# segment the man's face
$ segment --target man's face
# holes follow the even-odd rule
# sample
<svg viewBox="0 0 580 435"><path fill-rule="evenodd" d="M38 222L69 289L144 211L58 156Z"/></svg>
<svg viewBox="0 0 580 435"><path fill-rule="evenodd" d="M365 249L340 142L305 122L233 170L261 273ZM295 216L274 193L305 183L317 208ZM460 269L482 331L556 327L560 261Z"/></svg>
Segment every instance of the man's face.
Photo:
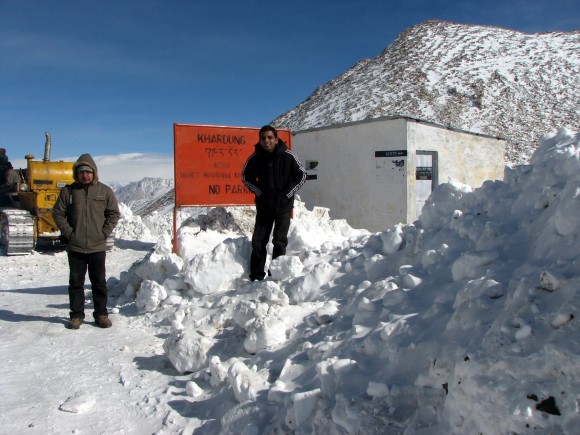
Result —
<svg viewBox="0 0 580 435"><path fill-rule="evenodd" d="M277 137L276 137L272 131L265 131L260 134L260 144L265 151L269 153L273 152L274 149L278 141Z"/></svg>
<svg viewBox="0 0 580 435"><path fill-rule="evenodd" d="M78 172L78 178L82 185L87 185L93 182L94 176L93 172L82 171Z"/></svg>

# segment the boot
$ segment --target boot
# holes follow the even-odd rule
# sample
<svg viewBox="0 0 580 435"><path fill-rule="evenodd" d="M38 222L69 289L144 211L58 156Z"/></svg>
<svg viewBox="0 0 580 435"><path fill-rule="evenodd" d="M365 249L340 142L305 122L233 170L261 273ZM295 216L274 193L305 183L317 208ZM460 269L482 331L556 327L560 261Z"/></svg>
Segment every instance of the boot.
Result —
<svg viewBox="0 0 580 435"><path fill-rule="evenodd" d="M112 323L108 316L99 316L95 318L95 321L96 325L102 328L108 328L112 326Z"/></svg>
<svg viewBox="0 0 580 435"><path fill-rule="evenodd" d="M78 317L74 317L76 318L71 318L68 325L69 329L73 329L74 330L79 329L83 322L83 319Z"/></svg>

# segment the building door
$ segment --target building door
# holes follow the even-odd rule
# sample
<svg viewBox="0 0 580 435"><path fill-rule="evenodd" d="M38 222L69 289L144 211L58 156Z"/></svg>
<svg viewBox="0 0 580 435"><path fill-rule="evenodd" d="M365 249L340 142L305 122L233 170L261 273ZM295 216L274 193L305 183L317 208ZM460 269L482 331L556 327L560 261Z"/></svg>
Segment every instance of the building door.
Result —
<svg viewBox="0 0 580 435"><path fill-rule="evenodd" d="M436 151L417 151L415 164L416 168L415 194L416 198L415 211L415 215L414 219L418 219L421 213L422 208L430 194L438 184L438 176L437 153Z"/></svg>

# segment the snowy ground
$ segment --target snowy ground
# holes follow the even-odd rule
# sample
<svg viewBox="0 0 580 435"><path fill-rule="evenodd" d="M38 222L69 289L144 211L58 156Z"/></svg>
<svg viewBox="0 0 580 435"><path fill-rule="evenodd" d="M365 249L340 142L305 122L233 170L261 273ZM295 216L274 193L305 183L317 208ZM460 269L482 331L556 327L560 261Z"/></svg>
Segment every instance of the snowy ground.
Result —
<svg viewBox="0 0 580 435"><path fill-rule="evenodd" d="M65 253L38 253L24 257L0 257L2 280L0 287L0 351L2 358L0 369L0 432L6 434L105 434L122 433L139 434L154 433L168 426L166 419L170 413L168 403L179 398L179 394L173 394L171 384L179 381L179 377L164 356L162 338L129 306L112 315L113 328L104 330L85 322L80 331L69 331L66 327L68 316L67 276L68 268ZM114 277L145 255L147 251L115 248L109 255L107 263L109 276ZM87 306L87 320L92 321L91 306Z"/></svg>
<svg viewBox="0 0 580 435"><path fill-rule="evenodd" d="M291 229L288 254L271 263L272 278L252 284L246 280L250 243L246 232L248 215L221 209L183 222L179 232L179 255L172 254L167 237L160 239L152 253L151 231L125 208L117 236L121 239L108 258L114 327L105 331L86 323L77 331L67 330L66 257L64 253L0 258L0 345L2 353L0 411L1 432L14 434L109 433L207 434L316 433L494 434L521 433L576 434L580 425L580 243L580 141L579 134L564 130L546 137L528 166L507 170L505 182L488 182L476 191L452 181L438 187L425 206L420 221L374 233L352 229L345 221L329 219L323 209L309 211L299 202Z"/></svg>

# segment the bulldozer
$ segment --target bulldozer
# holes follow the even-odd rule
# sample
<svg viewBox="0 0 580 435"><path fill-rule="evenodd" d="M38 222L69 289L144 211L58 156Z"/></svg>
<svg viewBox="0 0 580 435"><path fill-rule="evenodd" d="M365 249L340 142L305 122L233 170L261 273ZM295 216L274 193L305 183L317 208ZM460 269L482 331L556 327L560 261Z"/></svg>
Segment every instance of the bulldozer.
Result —
<svg viewBox="0 0 580 435"><path fill-rule="evenodd" d="M20 169L21 181L18 185L16 192L8 194L10 206L0 208L0 253L5 255L30 254L38 246L43 245L60 246L61 235L53 219L52 210L62 188L69 184L73 183L73 168L74 162L56 161L50 161L51 145L51 138L49 133L45 132L45 147L42 161L34 160L34 156L30 154L26 155L27 166L26 170Z"/></svg>

